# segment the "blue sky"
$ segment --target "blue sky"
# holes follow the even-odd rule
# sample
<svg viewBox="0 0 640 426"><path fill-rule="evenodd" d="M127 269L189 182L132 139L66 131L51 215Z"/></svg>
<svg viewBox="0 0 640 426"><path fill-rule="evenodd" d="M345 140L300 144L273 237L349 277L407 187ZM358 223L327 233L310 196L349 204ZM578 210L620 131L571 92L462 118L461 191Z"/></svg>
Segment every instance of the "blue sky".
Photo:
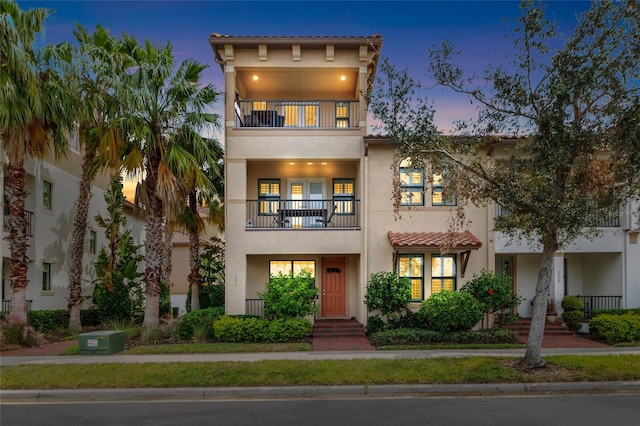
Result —
<svg viewBox="0 0 640 426"><path fill-rule="evenodd" d="M383 38L382 54L399 67L407 66L415 78L428 82L426 66L428 49L450 38L464 53L460 62L468 72L482 73L488 64L502 63L511 51L513 21L519 14L519 1L238 1L171 1L151 0L111 1L82 0L70 1L40 0L17 0L21 8L46 7L56 10L46 22L45 43L67 41L73 41L73 29L76 22L92 31L98 23L109 29L114 36L123 33L135 36L140 42L147 38L156 45L171 40L178 62L186 58L195 58L210 65L205 77L219 88L223 88L222 73L215 61L207 39L212 32L240 36L364 36L380 34ZM436 109L435 123L445 131L454 119L471 119L474 113L468 99L441 88L431 88L426 94ZM557 21L561 29L570 32L575 23L577 13L587 11L590 1L547 1L548 16Z"/></svg>

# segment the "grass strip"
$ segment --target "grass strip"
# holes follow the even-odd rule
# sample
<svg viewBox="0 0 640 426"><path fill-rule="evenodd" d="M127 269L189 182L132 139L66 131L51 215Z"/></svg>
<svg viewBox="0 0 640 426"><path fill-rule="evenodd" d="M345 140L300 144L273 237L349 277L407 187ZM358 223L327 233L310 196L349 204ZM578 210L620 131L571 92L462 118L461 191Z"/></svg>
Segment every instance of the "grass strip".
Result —
<svg viewBox="0 0 640 426"><path fill-rule="evenodd" d="M309 343L179 343L181 344L148 345L135 347L127 350L122 354L186 354L209 353L230 353L253 352L282 352L305 351L311 351L313 346Z"/></svg>
<svg viewBox="0 0 640 426"><path fill-rule="evenodd" d="M63 365L29 365L7 366L0 368L2 389L57 389L181 387L275 386L381 384L440 384L585 381L640 380L640 355L624 355L583 356L565 355L547 357L549 368L531 373L522 371L514 366L514 359L484 357L388 360L337 360L297 361L285 360L248 362L166 363Z"/></svg>

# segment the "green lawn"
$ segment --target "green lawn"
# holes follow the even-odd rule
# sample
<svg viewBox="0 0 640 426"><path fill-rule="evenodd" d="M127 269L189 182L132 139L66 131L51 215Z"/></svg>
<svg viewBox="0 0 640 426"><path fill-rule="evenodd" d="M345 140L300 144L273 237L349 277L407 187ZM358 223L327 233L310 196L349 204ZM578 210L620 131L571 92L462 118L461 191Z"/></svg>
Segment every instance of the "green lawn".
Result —
<svg viewBox="0 0 640 426"><path fill-rule="evenodd" d="M562 355L545 357L549 365L547 369L526 372L517 367L515 358L491 358L487 357L387 360L378 359L366 360L273 361L237 362L164 363L65 365L28 365L6 366L0 368L2 389L72 389L95 388L197 387L261 386L324 385L385 384L435 384L541 382L640 380L640 355L618 355L586 356Z"/></svg>

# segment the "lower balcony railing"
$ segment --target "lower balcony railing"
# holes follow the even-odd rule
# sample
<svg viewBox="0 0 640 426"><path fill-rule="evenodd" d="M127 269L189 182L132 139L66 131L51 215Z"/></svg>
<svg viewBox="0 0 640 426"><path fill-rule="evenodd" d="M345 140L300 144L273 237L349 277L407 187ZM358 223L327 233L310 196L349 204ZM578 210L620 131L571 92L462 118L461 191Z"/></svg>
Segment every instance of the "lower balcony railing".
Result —
<svg viewBox="0 0 640 426"><path fill-rule="evenodd" d="M597 309L619 309L621 305L622 297L620 296L580 296L579 294L578 298L583 302L584 306L585 318L588 319L592 317L592 312Z"/></svg>
<svg viewBox="0 0 640 426"><path fill-rule="evenodd" d="M618 206L604 207L597 207L594 202L589 202L589 211L585 220L585 224L597 227L620 227L620 216ZM499 205L496 205L496 217L507 215L509 214L509 210Z"/></svg>
<svg viewBox="0 0 640 426"><path fill-rule="evenodd" d="M33 236L32 231L32 219L33 213L30 211L24 210L25 215L25 219L27 222L27 236L31 237ZM4 232L8 232L10 231L8 223L9 214L5 211L4 217L3 228Z"/></svg>
<svg viewBox="0 0 640 426"><path fill-rule="evenodd" d="M348 199L314 200L284 200L267 198L258 200L247 200L247 215L246 228L301 229L348 228L360 228L360 200Z"/></svg>
<svg viewBox="0 0 640 426"><path fill-rule="evenodd" d="M9 312L10 310L11 304L11 300L4 300L3 298L2 303L2 311L5 312ZM31 308L32 300L26 300L27 310L31 310Z"/></svg>

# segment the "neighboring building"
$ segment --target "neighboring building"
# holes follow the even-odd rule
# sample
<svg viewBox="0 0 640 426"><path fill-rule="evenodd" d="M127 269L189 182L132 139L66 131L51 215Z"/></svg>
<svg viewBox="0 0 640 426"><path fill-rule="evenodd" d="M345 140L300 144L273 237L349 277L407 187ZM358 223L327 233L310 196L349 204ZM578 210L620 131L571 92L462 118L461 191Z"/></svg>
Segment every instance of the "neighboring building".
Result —
<svg viewBox="0 0 640 426"><path fill-rule="evenodd" d="M229 314L261 313L262 303L256 294L263 291L271 273L310 270L320 291L316 319L353 317L366 324L367 311L363 301L369 276L374 272L396 270L412 279L413 308L434 292L462 287L468 280L485 269L508 273L514 277L514 289L527 300L519 307L520 316L531 316L530 300L534 294L540 252L522 241L507 245L505 237L493 231L496 206L466 208L470 228L454 236L447 232L449 220L454 213L456 198L444 199L441 176L425 177L423 171L402 163L397 170L405 195L400 201L399 216L394 213L393 186L395 145L386 137L367 135L367 106L364 94L373 83L382 43L381 36L361 37L239 37L213 33L209 41L225 77L225 103L226 309ZM559 301L565 293L585 296L592 308L601 302L623 307L640 306L640 254L637 219L631 217L632 208L626 206L611 223L603 220L603 236L593 241L580 240L556 256L552 294ZM440 252L444 244L452 247L446 254Z"/></svg>
<svg viewBox="0 0 640 426"><path fill-rule="evenodd" d="M57 161L52 154L44 160L29 159L25 162L27 199L25 205L29 222L27 255L29 259L28 274L29 284L26 291L29 308L34 310L47 309L67 309L68 285L69 251L72 233L74 209L78 195L78 184L81 173L82 155L77 146L77 140L72 139L67 157ZM85 246L83 295L90 296L92 292L91 282L96 277L93 265L102 246L106 245L104 230L97 226L94 217L99 214L106 217L107 211L103 195L108 185L109 177L104 173L94 180L92 198L88 216L88 226ZM2 298L2 310L7 311L10 305L11 296L10 277L10 253L8 241L4 238L8 236L5 217L9 213L3 191L2 203L3 213L1 221L3 238L1 243L2 265L0 271L2 278L1 294ZM127 227L133 230L132 234L136 244L142 244L144 220L133 214L133 205L128 203L124 206L127 217ZM3 141L0 162L2 166L1 185L5 187L7 161L4 151ZM82 305L83 309L90 306L91 300L85 300Z"/></svg>

